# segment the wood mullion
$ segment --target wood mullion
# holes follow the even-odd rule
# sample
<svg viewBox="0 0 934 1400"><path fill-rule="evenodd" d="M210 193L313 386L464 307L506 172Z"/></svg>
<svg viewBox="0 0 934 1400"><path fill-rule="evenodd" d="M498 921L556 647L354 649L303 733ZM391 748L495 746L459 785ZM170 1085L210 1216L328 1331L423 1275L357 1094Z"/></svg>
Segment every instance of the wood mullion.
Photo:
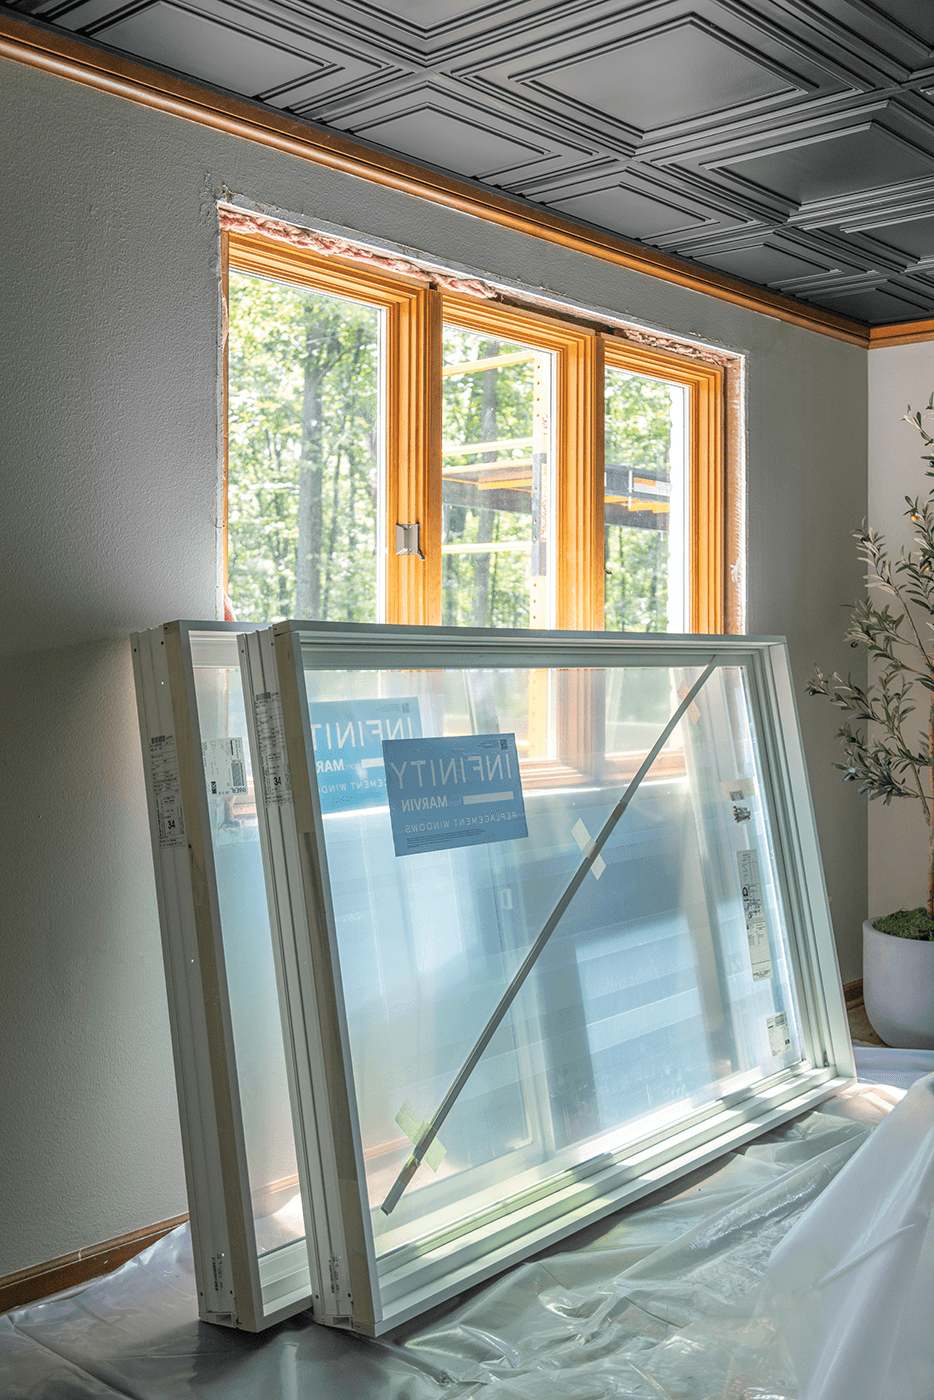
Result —
<svg viewBox="0 0 934 1400"><path fill-rule="evenodd" d="M604 520L603 459L604 413L603 374L604 358L602 337L582 334L559 353L558 460L555 565L557 572L556 627L577 630L602 630L604 625Z"/></svg>
<svg viewBox="0 0 934 1400"><path fill-rule="evenodd" d="M723 392L710 392L711 385L696 381L690 387L689 543L690 575L690 625L692 631L700 633L722 633L725 626L724 564L725 522L723 427Z"/></svg>
<svg viewBox="0 0 934 1400"><path fill-rule="evenodd" d="M556 570L555 627L580 630L603 629L603 527L604 511L602 481L603 404L602 339L591 330L536 313L451 295L444 297L445 319L453 324L554 353L556 382L555 462L551 465L556 474L554 497L556 519L553 528L552 567Z"/></svg>
<svg viewBox="0 0 934 1400"><path fill-rule="evenodd" d="M387 423L388 429L386 507L386 622L424 625L440 622L441 564L441 403L440 380L441 356L441 301L439 293L426 288L397 303L389 311L389 333L387 337ZM416 522L420 525L420 546L423 557L395 553L395 525Z"/></svg>
<svg viewBox="0 0 934 1400"><path fill-rule="evenodd" d="M222 341L221 358L222 430L221 499L220 503L221 529L221 570L224 605L221 612L222 620L226 614L226 600L229 595L229 505L228 494L229 472L229 236L227 230L221 229L221 287Z"/></svg>
<svg viewBox="0 0 934 1400"><path fill-rule="evenodd" d="M728 462L726 450L726 376L722 366L607 337L605 341L606 362L613 367L686 386L689 398L687 520L689 589L689 627L692 632L716 634L738 629L742 620L741 582L734 582L726 566L727 541L732 553L739 532L741 479L738 426L734 420L739 401L735 394L731 414L731 450Z"/></svg>

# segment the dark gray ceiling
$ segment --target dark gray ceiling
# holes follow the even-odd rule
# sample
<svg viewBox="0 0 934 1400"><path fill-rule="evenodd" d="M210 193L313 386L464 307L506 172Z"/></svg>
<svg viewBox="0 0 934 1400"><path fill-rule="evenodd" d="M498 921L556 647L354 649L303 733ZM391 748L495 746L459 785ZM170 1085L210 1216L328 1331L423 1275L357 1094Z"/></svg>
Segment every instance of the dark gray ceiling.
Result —
<svg viewBox="0 0 934 1400"><path fill-rule="evenodd" d="M378 5L362 0L20 0L11 7L129 54L511 193L645 244L872 325L934 316L934 0L562 0L550 5L538 0L386 0Z"/></svg>

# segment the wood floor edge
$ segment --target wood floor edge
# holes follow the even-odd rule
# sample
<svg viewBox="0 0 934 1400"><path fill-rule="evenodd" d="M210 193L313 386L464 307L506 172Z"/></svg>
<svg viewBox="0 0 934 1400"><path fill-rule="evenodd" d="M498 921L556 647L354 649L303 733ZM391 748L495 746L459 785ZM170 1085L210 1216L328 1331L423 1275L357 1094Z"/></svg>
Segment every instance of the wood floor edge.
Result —
<svg viewBox="0 0 934 1400"><path fill-rule="evenodd" d="M863 1002L863 980L860 978L843 984L843 988L845 1003L847 1007Z"/></svg>
<svg viewBox="0 0 934 1400"><path fill-rule="evenodd" d="M95 1279L113 1270L187 1220L188 1214L182 1214L51 1260L0 1277L0 1314L33 1302L39 1301L61 1291Z"/></svg>

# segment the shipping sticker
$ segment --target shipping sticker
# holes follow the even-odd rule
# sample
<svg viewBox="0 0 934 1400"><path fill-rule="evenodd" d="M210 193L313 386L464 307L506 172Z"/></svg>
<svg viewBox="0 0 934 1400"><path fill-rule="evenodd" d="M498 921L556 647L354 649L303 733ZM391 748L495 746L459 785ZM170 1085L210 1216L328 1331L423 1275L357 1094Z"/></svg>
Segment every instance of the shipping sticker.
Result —
<svg viewBox="0 0 934 1400"><path fill-rule="evenodd" d="M401 698L316 702L310 704L309 709L319 796L322 814L385 805L387 800L386 778L382 747L383 739L421 738L422 730L418 697L410 696Z"/></svg>
<svg viewBox="0 0 934 1400"><path fill-rule="evenodd" d="M756 792L755 778L744 777L721 783L721 789L724 799L731 802L743 801L754 796Z"/></svg>
<svg viewBox="0 0 934 1400"><path fill-rule="evenodd" d="M593 853L594 843L586 826L581 819L578 819L571 833L575 841L583 854L588 857ZM606 864L598 853L591 863L591 869L596 879L599 879L606 868Z"/></svg>
<svg viewBox="0 0 934 1400"><path fill-rule="evenodd" d="M767 927L761 893L761 884L757 851L751 850L737 852L737 858L753 980L756 982L771 978L773 974Z"/></svg>
<svg viewBox="0 0 934 1400"><path fill-rule="evenodd" d="M383 740L382 745L395 856L500 842L528 836L515 737L514 733L481 735Z"/></svg>
<svg viewBox="0 0 934 1400"><path fill-rule="evenodd" d="M738 778L728 782L721 783L721 789L725 800L732 804L734 822L741 823L751 819L752 811L749 801L755 794L756 790L755 780L751 778Z"/></svg>
<svg viewBox="0 0 934 1400"><path fill-rule="evenodd" d="M696 703L692 700L686 712L692 722L696 725L700 719L700 711ZM690 688L687 684L682 682L676 692L682 704L689 693Z"/></svg>
<svg viewBox="0 0 934 1400"><path fill-rule="evenodd" d="M216 738L203 742L202 747L206 786L209 795L220 797L246 795L247 791L244 757L244 746L242 738Z"/></svg>
<svg viewBox="0 0 934 1400"><path fill-rule="evenodd" d="M417 1146L430 1125L421 1119L413 1105L407 1099L396 1116L395 1121L412 1143ZM436 1173L446 1153L446 1149L435 1136L427 1149L422 1160Z"/></svg>
<svg viewBox="0 0 934 1400"><path fill-rule="evenodd" d="M780 1012L766 1017L766 1022L770 1051L773 1056L781 1056L791 1048L791 1041L786 1012Z"/></svg>
<svg viewBox="0 0 934 1400"><path fill-rule="evenodd" d="M281 805L292 800L291 778L286 749L283 715L280 692L260 692L254 695L254 704L262 781L263 799L267 806Z"/></svg>
<svg viewBox="0 0 934 1400"><path fill-rule="evenodd" d="M159 849L183 848L187 845L181 799L180 781L176 745L174 735L150 736L149 745L149 763L156 813Z"/></svg>

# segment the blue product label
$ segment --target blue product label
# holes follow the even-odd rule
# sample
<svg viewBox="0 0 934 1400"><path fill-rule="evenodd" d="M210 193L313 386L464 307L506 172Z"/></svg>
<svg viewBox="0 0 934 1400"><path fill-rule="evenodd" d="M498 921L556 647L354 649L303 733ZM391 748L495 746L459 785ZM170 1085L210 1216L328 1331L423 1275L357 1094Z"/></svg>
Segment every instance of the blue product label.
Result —
<svg viewBox="0 0 934 1400"><path fill-rule="evenodd" d="M386 805L387 793L382 748L384 739L401 741L419 737L422 731L419 704L416 696L396 699L368 699L311 703L309 709L319 796L323 814Z"/></svg>
<svg viewBox="0 0 934 1400"><path fill-rule="evenodd" d="M399 856L504 841L528 835L514 733L441 738L391 739L382 743L395 854Z"/></svg>

